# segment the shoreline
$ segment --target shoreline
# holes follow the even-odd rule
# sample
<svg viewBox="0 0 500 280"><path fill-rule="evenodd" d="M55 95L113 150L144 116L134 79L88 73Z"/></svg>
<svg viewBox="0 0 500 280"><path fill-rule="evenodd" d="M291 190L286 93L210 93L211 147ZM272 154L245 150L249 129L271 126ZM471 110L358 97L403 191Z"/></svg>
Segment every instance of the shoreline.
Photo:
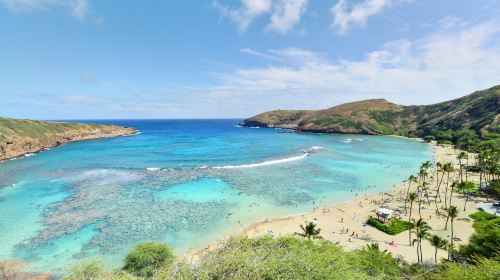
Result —
<svg viewBox="0 0 500 280"><path fill-rule="evenodd" d="M315 223L322 229L321 236L339 245L348 251L359 249L366 245L373 243L378 243L382 251L386 249L395 256L410 262L417 262L415 247L408 244L408 230L396 235L389 235L377 229L365 224L369 216L375 216L375 210L388 201L391 209L401 209L405 203L402 197L409 185L404 181L384 192L361 195L350 200L333 204L317 210L265 220L255 221L245 224L240 228L227 233L222 233L223 238L216 241L194 249L186 254L187 259L194 261L204 254L221 246L231 236L245 235L251 238L266 235L278 236L290 235L299 230L299 225L311 221ZM457 205L460 211L459 218L454 222L456 245L466 244L474 231L468 215L476 211L475 204L476 198L470 198L466 211L462 211L465 199L454 191L453 205ZM444 231L444 223L446 219L443 215L444 210L440 209L438 215L433 202L428 205L422 202L422 218L427 221L432 228L431 234L437 234L448 240L450 227ZM432 162L450 162L457 165L456 153L451 146L438 146L433 142L428 144L432 150ZM434 257L434 249L429 242L422 242L424 260L433 261ZM435 168L429 172L430 191L434 194L433 189L435 183ZM412 217L418 220L418 207L414 203ZM443 250L438 250L438 257L445 257L447 253ZM403 137L411 140L424 142L422 139ZM470 180L475 181L476 174L470 174ZM402 220L408 220L407 215L401 215ZM449 178L457 177L456 171ZM348 229L348 235L344 231ZM413 185L412 190L417 186Z"/></svg>
<svg viewBox="0 0 500 280"><path fill-rule="evenodd" d="M24 158L41 153L45 151L60 147L68 143L75 142L90 140L102 139L118 137L123 136L131 136L135 135L140 134L140 131L130 127L110 126L111 129L115 127L119 128L115 131L108 131L105 133L102 132L94 134L87 135L77 134L72 136L56 135L52 136L57 139L38 139L38 141L48 141L48 143L37 144L39 145L33 148L31 145L38 145L36 144L27 142L30 147L21 151L16 151L11 153L15 154L11 156L5 156L0 158L0 164L6 161L23 159Z"/></svg>

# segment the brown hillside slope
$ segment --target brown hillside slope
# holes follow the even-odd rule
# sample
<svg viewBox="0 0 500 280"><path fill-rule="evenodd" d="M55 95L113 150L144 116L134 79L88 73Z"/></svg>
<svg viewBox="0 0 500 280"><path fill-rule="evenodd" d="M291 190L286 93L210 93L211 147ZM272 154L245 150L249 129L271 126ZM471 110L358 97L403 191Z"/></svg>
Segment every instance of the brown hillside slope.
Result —
<svg viewBox="0 0 500 280"><path fill-rule="evenodd" d="M0 160L17 157L27 153L31 153L40 151L46 148L54 147L68 142L91 139L112 137L131 134L137 132L133 128L111 125L91 124L41 121L0 118Z"/></svg>
<svg viewBox="0 0 500 280"><path fill-rule="evenodd" d="M374 99L348 103L321 110L280 110L263 113L245 120L240 124L246 126L274 127L289 128L306 132L341 133L370 134L404 134L409 131L418 131L427 129L456 130L466 128L475 130L479 133L486 131L497 131L499 126L500 100L500 86L496 86L489 89L475 92L469 95L456 99L432 105L410 106L397 105L382 99Z"/></svg>

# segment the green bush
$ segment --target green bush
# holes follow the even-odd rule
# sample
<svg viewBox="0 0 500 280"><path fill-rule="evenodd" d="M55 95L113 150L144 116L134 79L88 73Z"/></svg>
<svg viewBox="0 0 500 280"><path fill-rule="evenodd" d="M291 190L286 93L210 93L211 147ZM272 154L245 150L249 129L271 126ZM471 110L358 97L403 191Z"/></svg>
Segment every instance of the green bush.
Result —
<svg viewBox="0 0 500 280"><path fill-rule="evenodd" d="M500 279L500 264L499 260L495 260L483 258L477 258L474 262L476 265L449 262L439 267L425 278L419 278L419 279L442 280L463 280L467 279L482 280L490 280Z"/></svg>
<svg viewBox="0 0 500 280"><path fill-rule="evenodd" d="M500 217L484 212L477 212L470 215L470 217L475 220L473 226L475 229L475 233L471 237L468 244L460 247L460 253L470 258L477 256L481 256L489 258L500 257Z"/></svg>
<svg viewBox="0 0 500 280"><path fill-rule="evenodd" d="M378 244L375 243L370 245L365 246L362 250L358 250L351 253L354 261L353 266L367 273L368 275L377 279L382 278L395 278L398 276L400 267L397 260L386 250L382 251L379 248Z"/></svg>
<svg viewBox="0 0 500 280"><path fill-rule="evenodd" d="M92 261L90 262L84 263L77 265L74 266L70 268L70 275L69 275L63 279L67 280L75 280L98 279L104 276L104 266L101 262L97 261Z"/></svg>
<svg viewBox="0 0 500 280"><path fill-rule="evenodd" d="M368 274L354 266L352 256L346 253L339 247L326 240L316 240L316 241L288 236L278 238L266 237L252 239L245 237L234 237L227 241L222 247L207 254L200 259L196 274L198 279L373 279Z"/></svg>
<svg viewBox="0 0 500 280"><path fill-rule="evenodd" d="M123 270L138 276L147 277L151 277L157 272L159 268L166 267L172 263L175 258L170 249L167 245L153 242L149 242L145 243L141 243L135 246L128 254L125 259L125 263Z"/></svg>
<svg viewBox="0 0 500 280"><path fill-rule="evenodd" d="M440 145L453 145L453 142L448 140L439 140L436 142Z"/></svg>
<svg viewBox="0 0 500 280"><path fill-rule="evenodd" d="M430 142L435 140L435 137L432 135L428 135L423 138L425 140L423 141Z"/></svg>
<svg viewBox="0 0 500 280"><path fill-rule="evenodd" d="M386 223L383 222L376 218L370 216L367 221L367 224L372 226L386 233L391 235L395 235L407 230L410 229L410 224L407 222L400 219L396 219L396 218L391 219Z"/></svg>
<svg viewBox="0 0 500 280"><path fill-rule="evenodd" d="M494 179L496 180L492 180L488 187L487 192L490 195L498 199L500 198L500 179Z"/></svg>
<svg viewBox="0 0 500 280"><path fill-rule="evenodd" d="M487 212L481 211L479 211L469 215L475 222L481 222L494 219L496 218L496 216Z"/></svg>
<svg viewBox="0 0 500 280"><path fill-rule="evenodd" d="M500 267L500 258L472 257L469 263L446 262L437 266L426 264L408 264L403 261L396 260L389 252L380 250L377 244L371 244L360 250L346 252L328 240L311 240L288 236L277 238L268 236L257 238L250 238L241 236L231 238L217 248L202 255L196 260L195 264L183 259L158 261L154 267L156 271L153 278L158 280L175 279L189 280L200 279L336 279L415 279L430 280L499 279ZM119 270L110 272L103 272L102 263L92 262L72 268L72 274L64 279L71 280L144 280L152 274L134 276L126 271ZM164 255L165 249L170 252L165 245L152 243L145 243L137 246L127 257L134 253L151 256ZM481 213L476 213L470 216L480 222L492 222L491 217Z"/></svg>

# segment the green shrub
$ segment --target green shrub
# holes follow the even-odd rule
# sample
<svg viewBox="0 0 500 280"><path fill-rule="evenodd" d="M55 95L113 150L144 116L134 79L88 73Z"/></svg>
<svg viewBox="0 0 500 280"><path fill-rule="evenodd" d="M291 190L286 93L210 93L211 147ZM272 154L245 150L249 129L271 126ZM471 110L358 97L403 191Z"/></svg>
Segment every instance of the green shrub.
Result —
<svg viewBox="0 0 500 280"><path fill-rule="evenodd" d="M435 137L432 135L428 135L423 138L425 142L430 142L435 140Z"/></svg>
<svg viewBox="0 0 500 280"><path fill-rule="evenodd" d="M490 280L500 279L500 264L499 260L488 259L484 258L478 258L473 262L477 265L466 264L451 262L446 263L430 274L424 278L419 278L419 279L442 280L463 280L467 279L482 280Z"/></svg>
<svg viewBox="0 0 500 280"><path fill-rule="evenodd" d="M196 274L198 279L373 279L363 271L354 266L352 256L346 253L339 247L326 240L311 240L288 236L277 238L267 236L253 239L245 237L234 237L230 239L220 248L206 254L199 261Z"/></svg>
<svg viewBox="0 0 500 280"><path fill-rule="evenodd" d="M399 272L399 266L398 262L387 250L381 251L377 243L365 246L362 250L356 250L351 253L354 259L353 266L367 273L368 275L377 279L384 278L391 276L388 278L396 278Z"/></svg>
<svg viewBox="0 0 500 280"><path fill-rule="evenodd" d="M396 218L391 219L386 223L384 223L378 219L370 216L367 221L367 224L372 226L386 233L391 235L395 235L407 230L410 229L410 224L407 222L400 219L396 219Z"/></svg>
<svg viewBox="0 0 500 280"><path fill-rule="evenodd" d="M145 243L141 243L135 246L128 254L125 259L125 263L123 270L138 276L147 277L151 277L157 272L159 268L166 267L172 263L175 258L170 249L167 245L153 242L149 242Z"/></svg>
<svg viewBox="0 0 500 280"><path fill-rule="evenodd" d="M69 275L63 279L67 280L77 280L98 279L104 276L104 266L101 262L97 261L92 261L90 262L84 263L76 265L70 268L70 275Z"/></svg>
<svg viewBox="0 0 500 280"><path fill-rule="evenodd" d="M477 212L470 215L470 217L475 220L473 226L475 229L475 233L471 237L468 244L460 247L460 253L470 258L477 256L481 256L489 258L500 257L500 217L484 212Z"/></svg>
<svg viewBox="0 0 500 280"><path fill-rule="evenodd" d="M496 217L496 216L487 212L481 211L479 211L469 215L475 222L480 222L495 219Z"/></svg>
<svg viewBox="0 0 500 280"><path fill-rule="evenodd" d="M494 179L496 180L492 180L488 187L487 192L490 195L498 199L500 198L500 179Z"/></svg>
<svg viewBox="0 0 500 280"><path fill-rule="evenodd" d="M460 182L458 186L459 191L465 194L466 193L471 193L475 192L479 190L479 185L474 183L475 182L467 181L462 181L464 182Z"/></svg>
<svg viewBox="0 0 500 280"><path fill-rule="evenodd" d="M449 140L437 140L438 145L454 145L452 144L454 143Z"/></svg>

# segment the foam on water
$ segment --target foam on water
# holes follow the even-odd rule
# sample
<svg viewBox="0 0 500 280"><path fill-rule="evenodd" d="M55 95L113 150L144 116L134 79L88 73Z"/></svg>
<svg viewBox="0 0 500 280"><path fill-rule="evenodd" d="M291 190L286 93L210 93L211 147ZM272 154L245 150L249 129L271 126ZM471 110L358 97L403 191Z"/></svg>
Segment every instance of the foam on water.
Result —
<svg viewBox="0 0 500 280"><path fill-rule="evenodd" d="M295 156L281 159L274 160L270 160L258 163L251 164L233 165L217 166L211 168L215 169L229 169L246 168L250 168L259 167L278 164L290 162L300 160L305 158L309 156L309 153L306 152L299 156Z"/></svg>
<svg viewBox="0 0 500 280"><path fill-rule="evenodd" d="M160 171L161 169L157 167L149 167L145 169L148 171Z"/></svg>

